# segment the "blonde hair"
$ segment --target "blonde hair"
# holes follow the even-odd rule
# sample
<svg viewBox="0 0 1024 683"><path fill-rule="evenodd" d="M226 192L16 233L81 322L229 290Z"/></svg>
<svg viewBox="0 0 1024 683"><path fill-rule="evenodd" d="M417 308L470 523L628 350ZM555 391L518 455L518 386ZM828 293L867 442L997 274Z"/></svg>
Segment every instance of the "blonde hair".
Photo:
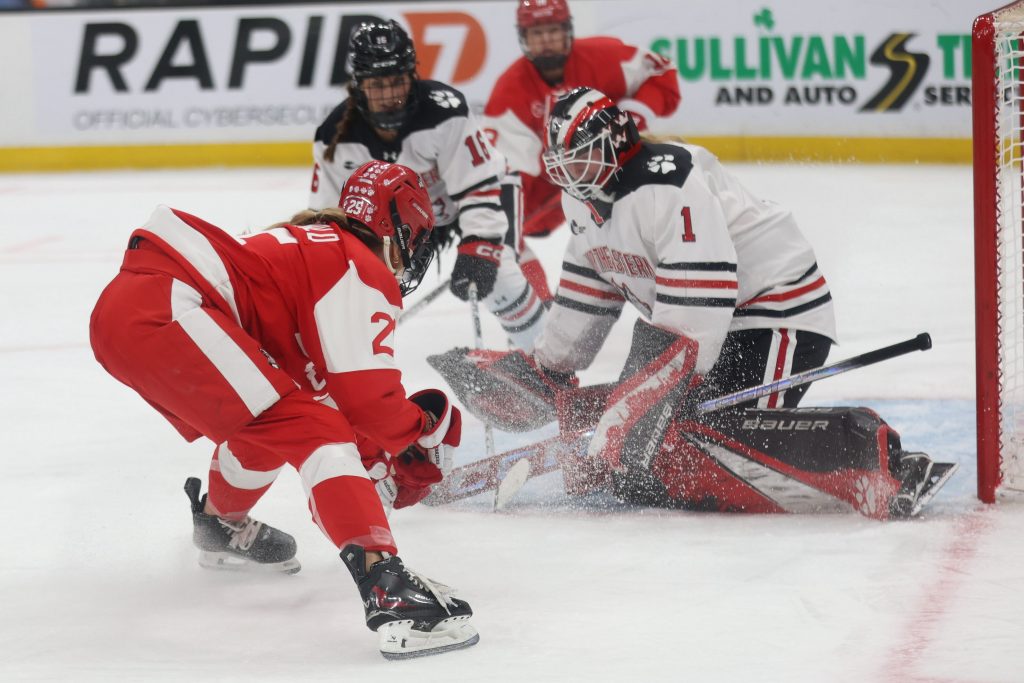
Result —
<svg viewBox="0 0 1024 683"><path fill-rule="evenodd" d="M373 251L379 251L383 245L383 240L362 223L348 218L338 207L329 207L318 210L306 209L293 215L291 219L268 226L265 230L270 230L291 225L299 226L314 225L328 225L332 224L356 237Z"/></svg>

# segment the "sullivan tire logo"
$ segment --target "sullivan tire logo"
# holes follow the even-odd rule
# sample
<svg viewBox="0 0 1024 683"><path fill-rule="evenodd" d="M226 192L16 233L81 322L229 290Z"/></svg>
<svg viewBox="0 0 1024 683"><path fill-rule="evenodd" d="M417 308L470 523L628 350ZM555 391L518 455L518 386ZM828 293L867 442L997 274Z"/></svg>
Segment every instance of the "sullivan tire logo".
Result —
<svg viewBox="0 0 1024 683"><path fill-rule="evenodd" d="M907 41L915 36L911 33L896 33L889 36L872 54L870 60L871 64L886 67L890 70L890 77L886 84L862 107L860 111L888 112L901 110L920 85L928 69L930 58L927 54L908 52L905 48Z"/></svg>

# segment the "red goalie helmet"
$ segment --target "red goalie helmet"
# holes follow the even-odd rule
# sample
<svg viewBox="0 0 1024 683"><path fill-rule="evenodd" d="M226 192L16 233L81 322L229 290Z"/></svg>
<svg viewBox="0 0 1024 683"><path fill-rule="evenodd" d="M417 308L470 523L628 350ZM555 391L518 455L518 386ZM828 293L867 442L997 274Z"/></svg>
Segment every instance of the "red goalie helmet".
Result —
<svg viewBox="0 0 1024 683"><path fill-rule="evenodd" d="M347 218L365 226L383 241L387 254L391 244L398 244L404 269L399 278L399 286L403 296L413 291L419 284L435 252L432 236L434 217L429 196L418 174L405 166L374 160L364 164L354 171L345 183L338 205Z"/></svg>
<svg viewBox="0 0 1024 683"><path fill-rule="evenodd" d="M612 200L607 188L622 166L639 149L640 137L635 124L609 97L592 88L580 87L572 90L558 99L551 109L546 125L545 148L542 158L547 173L551 180L572 196L582 201L598 198L608 202Z"/></svg>

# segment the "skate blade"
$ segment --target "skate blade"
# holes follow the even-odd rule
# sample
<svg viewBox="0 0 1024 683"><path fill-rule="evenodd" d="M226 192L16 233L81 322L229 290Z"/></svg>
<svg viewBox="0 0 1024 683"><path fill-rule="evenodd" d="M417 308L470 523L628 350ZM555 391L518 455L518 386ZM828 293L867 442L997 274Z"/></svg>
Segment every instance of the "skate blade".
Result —
<svg viewBox="0 0 1024 683"><path fill-rule="evenodd" d="M380 652L385 659L398 660L439 654L472 646L479 642L479 634L469 621L470 616L460 616L442 620L429 632L412 629L413 620L394 621L383 625L378 629Z"/></svg>
<svg viewBox="0 0 1024 683"><path fill-rule="evenodd" d="M934 463L932 467L932 475L929 479L929 483L927 487L922 490L911 511L911 517L917 516L923 508L949 480L959 468L959 463Z"/></svg>
<svg viewBox="0 0 1024 683"><path fill-rule="evenodd" d="M278 563L260 563L242 558L225 552L201 551L199 557L199 565L207 569L222 571L231 571L251 573L273 573L294 574L300 571L301 567L300 563L294 558Z"/></svg>

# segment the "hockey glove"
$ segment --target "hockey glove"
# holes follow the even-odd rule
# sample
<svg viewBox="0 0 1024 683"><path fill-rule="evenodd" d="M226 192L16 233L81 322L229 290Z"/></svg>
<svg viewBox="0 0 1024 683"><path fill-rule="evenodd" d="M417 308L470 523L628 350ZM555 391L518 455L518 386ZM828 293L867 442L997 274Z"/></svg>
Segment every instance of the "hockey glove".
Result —
<svg viewBox="0 0 1024 683"><path fill-rule="evenodd" d="M454 451L461 439L461 413L456 407L452 406L444 393L435 389L428 389L416 393L409 397L410 401L417 404L425 413L427 420L422 434L405 452L414 451L411 455L416 461L424 461L438 470L439 476L432 483L451 471Z"/></svg>
<svg viewBox="0 0 1024 683"><path fill-rule="evenodd" d="M487 239L467 234L460 244L457 251L457 256L452 272L450 289L454 295L463 300L468 300L469 284L476 284L478 296L483 299L493 291L503 248L498 239Z"/></svg>
<svg viewBox="0 0 1024 683"><path fill-rule="evenodd" d="M386 512L415 504L429 495L433 483L439 481L441 477L438 469L424 460L416 460L410 449L395 458L383 453L371 459L364 458L363 463Z"/></svg>

